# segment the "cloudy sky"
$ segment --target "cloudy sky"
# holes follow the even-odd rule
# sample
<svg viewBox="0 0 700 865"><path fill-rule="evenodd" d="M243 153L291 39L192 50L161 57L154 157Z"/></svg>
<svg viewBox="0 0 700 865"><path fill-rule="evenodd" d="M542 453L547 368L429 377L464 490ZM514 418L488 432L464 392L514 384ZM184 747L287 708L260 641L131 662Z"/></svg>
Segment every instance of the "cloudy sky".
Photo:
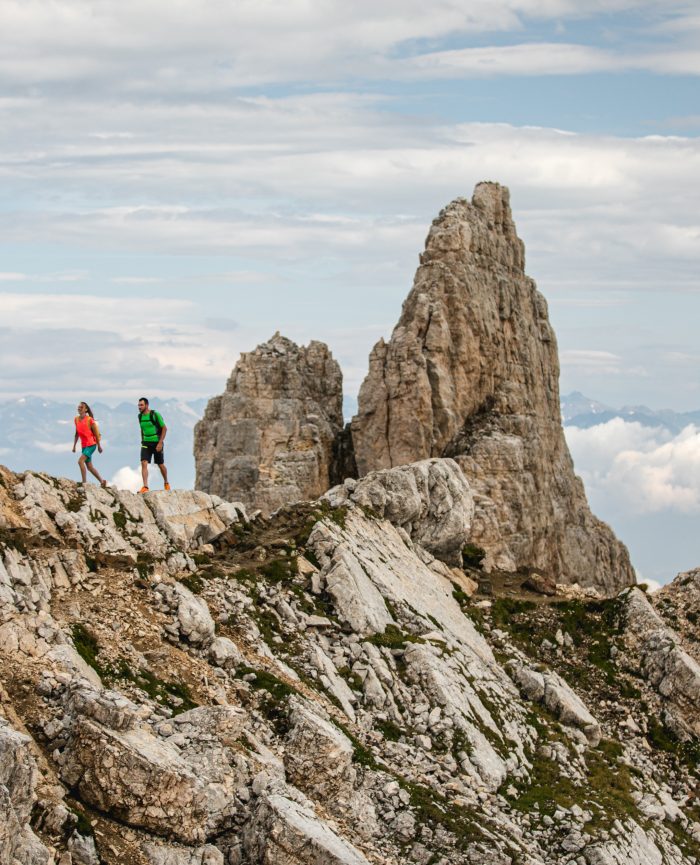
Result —
<svg viewBox="0 0 700 865"><path fill-rule="evenodd" d="M296 341L324 338L343 365L348 393L357 392L371 344L390 332L408 290L429 223L442 206L486 178L509 185L516 223L527 248L527 268L548 300L561 351L563 391L577 389L613 405L636 403L686 410L700 407L699 289L700 231L700 12L696 0L362 0L236 0L2 0L0 22L0 398L31 394L74 399L77 392L114 402L144 392L189 398L219 392L237 356L279 329Z"/></svg>

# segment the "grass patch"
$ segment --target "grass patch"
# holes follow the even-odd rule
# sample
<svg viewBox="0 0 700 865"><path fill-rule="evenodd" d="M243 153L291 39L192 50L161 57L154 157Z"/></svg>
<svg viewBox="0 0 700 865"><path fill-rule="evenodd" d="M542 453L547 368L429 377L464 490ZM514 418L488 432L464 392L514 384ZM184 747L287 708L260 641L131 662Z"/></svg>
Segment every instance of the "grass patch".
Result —
<svg viewBox="0 0 700 865"><path fill-rule="evenodd" d="M198 705L195 701L187 684L175 681L167 681L159 678L150 671L142 669L133 671L124 659L119 659L116 664L105 668L105 677L108 682L113 682L119 680L130 682L156 702L168 707L174 715L190 710Z"/></svg>
<svg viewBox="0 0 700 865"><path fill-rule="evenodd" d="M333 509L328 501L323 500L316 506L294 538L295 543L297 547L306 547L308 539L315 525L321 520L326 519L338 525L341 529L345 528L348 509L344 505Z"/></svg>
<svg viewBox="0 0 700 865"><path fill-rule="evenodd" d="M209 564L211 561L211 557L208 555L199 553L195 553L191 555L191 557L196 565L200 566Z"/></svg>
<svg viewBox="0 0 700 865"><path fill-rule="evenodd" d="M136 568L141 578L146 579L149 575L151 567L156 560L152 554L145 552L139 552L137 557Z"/></svg>
<svg viewBox="0 0 700 865"><path fill-rule="evenodd" d="M376 721L375 728L381 732L385 739L389 741L397 742L403 737L404 731L396 724L388 719L385 720Z"/></svg>
<svg viewBox="0 0 700 865"><path fill-rule="evenodd" d="M86 629L84 625L80 623L75 623L72 628L72 638L75 649L83 660L98 673L101 678L106 674L104 669L97 660L97 656L100 650L99 643L92 633Z"/></svg>
<svg viewBox="0 0 700 865"><path fill-rule="evenodd" d="M388 624L382 634L375 634L366 638L366 642L370 643L376 646L392 649L401 649L405 647L406 643L424 643L422 639L409 633L404 632L394 624Z"/></svg>
<svg viewBox="0 0 700 865"><path fill-rule="evenodd" d="M457 849L465 850L474 842L486 839L478 824L478 819L483 819L483 815L479 818L471 811L465 808L457 806L446 797L429 787L406 780L402 778L397 778L398 783L409 793L411 806L415 809L415 814L417 822L434 828L441 827L454 835Z"/></svg>
<svg viewBox="0 0 700 865"><path fill-rule="evenodd" d="M658 719L651 708L647 706L646 710L647 724L647 740L653 748L667 753L674 757L678 763L689 769L696 777L700 777L700 741L693 739L682 741L665 725Z"/></svg>
<svg viewBox="0 0 700 865"><path fill-rule="evenodd" d="M366 768L374 770L381 770L372 752L346 727L336 719L332 718L331 721L350 741L353 747L353 762Z"/></svg>
<svg viewBox="0 0 700 865"><path fill-rule="evenodd" d="M127 520L125 513L120 508L120 510L113 512L113 520L116 526L119 530L123 530L126 528Z"/></svg>
<svg viewBox="0 0 700 865"><path fill-rule="evenodd" d="M191 592L196 595L200 594L204 588L205 584L201 574L199 572L195 572L180 579L179 582Z"/></svg>
<svg viewBox="0 0 700 865"><path fill-rule="evenodd" d="M248 682L254 690L263 690L270 694L276 701L280 702L286 699L293 694L297 693L293 687L266 670L260 670L245 666L242 666L236 669L236 678L242 678L247 675L253 675L256 677Z"/></svg>
<svg viewBox="0 0 700 865"><path fill-rule="evenodd" d="M69 498L65 505L66 509L70 512L76 513L81 509L84 502L83 496L82 498L80 495Z"/></svg>
<svg viewBox="0 0 700 865"><path fill-rule="evenodd" d="M134 672L125 659L121 658L114 664L102 664L97 657L100 651L99 643L92 633L80 623L76 623L72 629L72 639L76 650L81 657L106 683L111 685L117 681L128 681L147 694L151 699L170 708L173 714L178 714L197 706L187 685L180 682L162 680L149 671L142 669Z"/></svg>
<svg viewBox="0 0 700 865"><path fill-rule="evenodd" d="M291 581L295 575L294 563L289 559L275 559L260 566L258 570L259 574L268 580L273 583L278 583Z"/></svg>

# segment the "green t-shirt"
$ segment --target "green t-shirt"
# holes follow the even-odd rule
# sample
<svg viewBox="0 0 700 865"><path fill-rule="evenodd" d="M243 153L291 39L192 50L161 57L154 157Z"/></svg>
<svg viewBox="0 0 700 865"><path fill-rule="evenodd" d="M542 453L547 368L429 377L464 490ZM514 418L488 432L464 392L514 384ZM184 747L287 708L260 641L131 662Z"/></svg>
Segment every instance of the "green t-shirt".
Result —
<svg viewBox="0 0 700 865"><path fill-rule="evenodd" d="M139 419L141 430L141 437L142 443L157 443L160 438L160 430L151 419L151 414L162 429L165 425L162 417L158 412L149 410L144 413L139 415Z"/></svg>

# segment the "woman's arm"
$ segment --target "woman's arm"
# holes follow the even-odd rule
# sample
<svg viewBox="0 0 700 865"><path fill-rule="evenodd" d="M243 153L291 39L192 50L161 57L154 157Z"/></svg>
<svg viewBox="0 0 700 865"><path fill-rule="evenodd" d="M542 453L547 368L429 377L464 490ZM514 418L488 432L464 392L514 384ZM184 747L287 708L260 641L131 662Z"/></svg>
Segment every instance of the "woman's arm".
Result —
<svg viewBox="0 0 700 865"><path fill-rule="evenodd" d="M98 448L98 452L102 454L103 450L101 443L101 437L98 424L92 419L90 426L92 431L95 436Z"/></svg>
<svg viewBox="0 0 700 865"><path fill-rule="evenodd" d="M77 443L79 438L78 432L77 429L77 425L76 427L74 439L72 451L75 452Z"/></svg>

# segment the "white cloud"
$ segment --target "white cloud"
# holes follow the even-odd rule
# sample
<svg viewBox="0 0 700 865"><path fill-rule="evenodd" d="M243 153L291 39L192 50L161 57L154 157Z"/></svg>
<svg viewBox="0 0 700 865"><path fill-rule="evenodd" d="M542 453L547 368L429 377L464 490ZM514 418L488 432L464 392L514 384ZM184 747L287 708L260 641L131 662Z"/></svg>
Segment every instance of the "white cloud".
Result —
<svg viewBox="0 0 700 865"><path fill-rule="evenodd" d="M405 61L404 69L409 76L447 77L514 75L570 75L613 70L625 66L614 54L588 46L560 42L556 43L533 43L502 46L493 46L444 51L420 55Z"/></svg>
<svg viewBox="0 0 700 865"><path fill-rule="evenodd" d="M142 485L141 472L128 466L124 466L116 471L108 483L117 488L135 493L139 491Z"/></svg>
<svg viewBox="0 0 700 865"><path fill-rule="evenodd" d="M202 90L222 90L268 82L388 76L394 67L402 67L401 52L422 44L490 32L522 31L529 21L551 21L558 24L616 12L637 12L640 31L648 21L645 36L666 27L667 38L677 41L677 58L668 51L659 62L673 69L693 69L696 55L687 34L695 24L694 10L682 1L628 0L607 3L566 0L437 0L430 4L415 0L343 3L338 0L269 0L261 4L249 0L228 4L198 0L181 0L176 4L155 0L145 4L132 0L109 0L94 7L77 0L63 0L59 5L45 0L4 0L0 12L0 24L4 37L0 74L12 83L57 86L83 81L86 89L106 86L137 99L141 94L169 91L185 95ZM115 121L90 134L112 138L131 134L131 128ZM573 46L573 62L581 64L585 47ZM592 61L583 58L584 70ZM562 52L559 63L568 63Z"/></svg>
<svg viewBox="0 0 700 865"><path fill-rule="evenodd" d="M656 580L645 578L641 578L638 574L638 584L642 586L646 586L647 591L652 594L657 592L662 588L662 584Z"/></svg>
<svg viewBox="0 0 700 865"><path fill-rule="evenodd" d="M566 426L565 433L578 472L581 476L591 497L597 499L605 498L611 507L625 513L640 514L673 511L683 514L700 513L700 429L690 424L676 436L661 428L653 428L616 418L605 423L586 429Z"/></svg>
<svg viewBox="0 0 700 865"><path fill-rule="evenodd" d="M70 454L71 450L71 443L68 441L60 443L54 443L42 441L34 441L33 446L42 451L49 453L53 453L57 454L61 453Z"/></svg>

